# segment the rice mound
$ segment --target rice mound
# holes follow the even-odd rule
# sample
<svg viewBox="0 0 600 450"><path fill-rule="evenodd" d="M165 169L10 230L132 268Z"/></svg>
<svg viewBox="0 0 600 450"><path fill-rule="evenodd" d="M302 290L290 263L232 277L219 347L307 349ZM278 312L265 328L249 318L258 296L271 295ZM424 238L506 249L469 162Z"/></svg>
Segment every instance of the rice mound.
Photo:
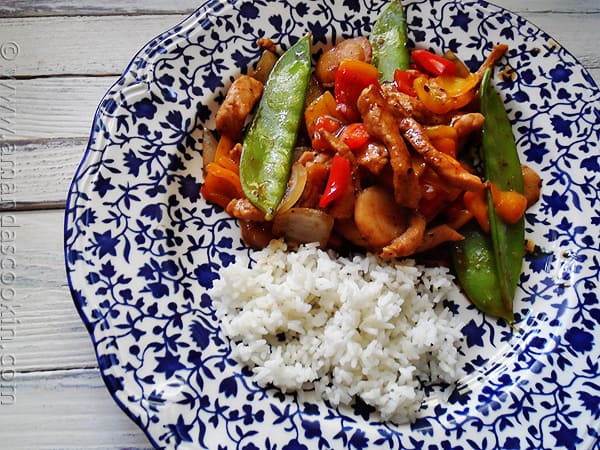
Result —
<svg viewBox="0 0 600 450"><path fill-rule="evenodd" d="M281 240L274 240L268 247L253 254L255 261L250 269L248 259L241 258L234 264L222 269L210 292L224 334L231 340L233 358L251 368L257 383L264 387L271 384L286 392L312 388L334 406L350 404L357 396L380 413L383 420L404 423L414 420L423 400L423 383L454 383L463 374L458 364L458 349L462 341L461 324L443 305L443 299L458 299L461 295L447 269L418 267L413 261L384 261L374 255L358 255L348 258L318 249L317 244L306 244L292 251Z"/></svg>

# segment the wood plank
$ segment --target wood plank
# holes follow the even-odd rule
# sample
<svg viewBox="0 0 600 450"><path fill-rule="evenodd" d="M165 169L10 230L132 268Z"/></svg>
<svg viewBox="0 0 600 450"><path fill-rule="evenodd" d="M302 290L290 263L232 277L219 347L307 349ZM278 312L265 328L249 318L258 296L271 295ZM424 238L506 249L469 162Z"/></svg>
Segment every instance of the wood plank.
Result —
<svg viewBox="0 0 600 450"><path fill-rule="evenodd" d="M104 95L117 79L117 75L110 77L74 77L40 78L27 80L17 79L0 80L0 139L9 140L80 137L88 139L96 109Z"/></svg>
<svg viewBox="0 0 600 450"><path fill-rule="evenodd" d="M175 25L186 16L175 15L159 16L121 16L105 17L99 16L12 18L2 19L0 30L0 42L16 42L19 47L19 54L12 64L5 64L4 71L15 77L51 76L68 74L73 75L93 75L120 74L140 48L152 38ZM550 33L554 38L573 51L583 64L593 67L600 67L600 58L594 44L600 41L600 27L596 26L600 18L600 13L549 14L527 11L522 15ZM45 36L41 47L39 36Z"/></svg>
<svg viewBox="0 0 600 450"><path fill-rule="evenodd" d="M10 324L4 326L4 336L9 338L3 341L3 353L9 355L14 355L14 369L19 372L29 372L46 370L92 368L98 366L91 340L76 310L67 287L57 288L23 288L16 285L15 305L11 312L18 322L14 325Z"/></svg>
<svg viewBox="0 0 600 450"><path fill-rule="evenodd" d="M185 13L193 11L200 4L196 0L171 0L167 2L160 0L133 0L124 2L119 0L108 0L99 4L98 0L40 0L33 2L29 0L4 0L0 8L0 17L67 15L103 15L126 14L154 14ZM521 0L496 0L492 2L515 12L600 12L600 5L597 0L529 0L525 2Z"/></svg>
<svg viewBox="0 0 600 450"><path fill-rule="evenodd" d="M0 42L14 42L18 45L19 53L8 68L13 71L9 74L14 77L45 76L72 74L99 75L120 74L139 50L151 39L179 23L187 15L147 15L143 16L93 16L22 18L10 18L2 19L0 30Z"/></svg>
<svg viewBox="0 0 600 450"><path fill-rule="evenodd" d="M108 393L97 369L43 372L20 374L14 379L15 404L0 406L0 427L2 431L2 448L14 450L23 449L100 449L119 448L152 449L151 445L143 433L120 409Z"/></svg>
<svg viewBox="0 0 600 450"><path fill-rule="evenodd" d="M596 0L571 0L567 1L561 0L529 0L525 1L521 0L493 0L492 3L518 13L529 12L565 13L600 12L600 3Z"/></svg>
<svg viewBox="0 0 600 450"><path fill-rule="evenodd" d="M101 2L94 0L37 0L33 2L29 0L4 0L0 6L0 17L68 15L104 15L127 14L179 14L191 12L201 4L196 0L170 0L166 2L162 0L109 0Z"/></svg>
<svg viewBox="0 0 600 450"><path fill-rule="evenodd" d="M15 193L0 202L0 209L30 209L44 205L56 207L63 207L72 179L87 146L87 138L56 139L42 139L34 141L18 141L4 144L4 146L14 151L12 159L4 155L3 161L10 160L14 161L14 177L9 181L15 185Z"/></svg>
<svg viewBox="0 0 600 450"><path fill-rule="evenodd" d="M65 275L63 252L63 210L51 211L11 213L4 212L2 216L4 225L15 224L14 228L2 228L15 232L9 236L14 246L14 265L5 255L3 261L8 269L3 270L4 276L9 276L15 295L3 316L3 351L15 355L15 370L22 371L50 370L64 368L96 367L97 365L90 337L73 303L68 287ZM11 321L6 320L9 313ZM11 243L2 241L6 245Z"/></svg>
<svg viewBox="0 0 600 450"><path fill-rule="evenodd" d="M8 230L13 230L16 241L15 255L16 265L14 270L16 289L51 289L55 290L67 288L65 273L63 253L63 235L64 211L60 210L53 211L11 212L2 212L4 227ZM36 296L28 300L29 305L22 305L23 308L35 308L31 303L38 300ZM70 296L66 296L65 301L70 305ZM8 228L14 222L15 226Z"/></svg>

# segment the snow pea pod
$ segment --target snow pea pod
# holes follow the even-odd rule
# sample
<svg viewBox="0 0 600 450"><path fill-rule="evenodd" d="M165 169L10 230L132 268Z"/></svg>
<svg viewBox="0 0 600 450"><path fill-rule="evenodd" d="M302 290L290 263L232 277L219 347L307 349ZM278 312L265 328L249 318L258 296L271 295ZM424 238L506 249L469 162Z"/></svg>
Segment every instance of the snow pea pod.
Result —
<svg viewBox="0 0 600 450"><path fill-rule="evenodd" d="M378 69L380 75L379 82L394 81L394 70L407 70L410 65L410 55L407 45L407 25L405 13L403 6L400 0L392 0L383 10L374 25L369 38L373 51L372 62Z"/></svg>
<svg viewBox="0 0 600 450"><path fill-rule="evenodd" d="M451 248L454 270L467 296L476 307L486 314L503 318L510 323L514 320L513 309L513 300L521 270L524 253L524 218L513 224L504 223L495 212L491 193L489 188L487 194L490 235L477 228L471 226L461 231L465 239L452 244ZM480 89L480 109L485 118L481 149L485 178L498 188L504 191L523 192L523 181L521 167L512 128L501 98L490 84L491 69L487 69L482 79Z"/></svg>
<svg viewBox="0 0 600 450"><path fill-rule="evenodd" d="M490 82L492 70L488 67L483 76L480 89L480 106L481 112L485 117L482 140L482 158L484 165L484 173L487 180L503 191L514 191L523 194L523 179L521 167L515 140L510 122L502 100ZM490 233L495 259L501 297L506 309L512 310L513 300L522 267L525 249L524 228L524 220L523 216L515 224L509 224L501 220L495 211L490 190L488 190L488 206L490 225Z"/></svg>
<svg viewBox="0 0 600 450"><path fill-rule="evenodd" d="M264 212L266 221L272 219L280 202L284 195L290 171L293 151L301 121L311 70L310 35L306 35L289 48L277 61L267 80L260 100L243 142L240 164L240 181L244 194L257 208Z"/></svg>
<svg viewBox="0 0 600 450"><path fill-rule="evenodd" d="M460 230L465 240L454 242L451 247L451 252L454 270L463 289L472 303L481 311L491 316L504 318L510 323L514 320L512 306L508 309L503 301L500 291L495 257L490 236L474 226Z"/></svg>

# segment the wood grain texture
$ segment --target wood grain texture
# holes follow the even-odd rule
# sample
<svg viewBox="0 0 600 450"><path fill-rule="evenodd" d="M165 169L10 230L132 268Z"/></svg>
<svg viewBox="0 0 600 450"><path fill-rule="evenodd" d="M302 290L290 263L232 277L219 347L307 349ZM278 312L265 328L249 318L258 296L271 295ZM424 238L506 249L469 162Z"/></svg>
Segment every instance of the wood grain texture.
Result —
<svg viewBox="0 0 600 450"><path fill-rule="evenodd" d="M109 0L101 3L96 0L40 0L33 2L29 0L4 0L0 6L0 17L46 16L55 15L104 15L127 14L167 14L191 12L202 3L197 0L171 0L167 2L162 0L130 1ZM571 0L567 1L561 0L495 0L494 3L516 12L545 12L562 13L587 11L588 12L600 12L600 5L597 0Z"/></svg>
<svg viewBox="0 0 600 450"><path fill-rule="evenodd" d="M119 408L112 399L101 379L98 369L21 373L13 380L16 387L14 405L0 405L0 426L2 437L1 448L9 450L34 449L123 449L127 448L148 449L152 448L144 434L138 428Z"/></svg>
<svg viewBox="0 0 600 450"><path fill-rule="evenodd" d="M5 342L5 351L15 355L14 369L20 372L31 372L47 370L86 368L94 368L98 366L91 340L71 300L68 288L45 288L21 288L17 289L18 302L14 312L18 321L15 330L14 340Z"/></svg>
<svg viewBox="0 0 600 450"><path fill-rule="evenodd" d="M4 0L0 6L0 17L47 16L59 15L63 16L86 15L159 14L176 14L189 13L198 7L202 2L198 0L153 0L135 1L109 0L101 2L94 0L39 0L35 1L27 0Z"/></svg>
<svg viewBox="0 0 600 450"><path fill-rule="evenodd" d="M6 102L5 98L10 98L10 102L16 111L11 113L5 109L0 108L0 135L7 141L57 138L88 137L90 132L94 114L103 96L116 80L117 76L109 77L69 77L39 78L26 80L16 79L0 80L0 102Z"/></svg>
<svg viewBox="0 0 600 450"><path fill-rule="evenodd" d="M64 206L68 191L75 172L87 146L87 138L58 138L56 139L39 139L32 141L16 141L3 144L14 149L14 176L11 181L15 186L15 193L0 203L0 209L31 209L39 205L50 205L54 208Z"/></svg>
<svg viewBox="0 0 600 450"><path fill-rule="evenodd" d="M491 3L498 5L515 12L539 12L556 14L557 13L567 13L596 12L600 12L600 3L596 0L524 0L493 0Z"/></svg>
<svg viewBox="0 0 600 450"><path fill-rule="evenodd" d="M3 264L11 270L4 269L3 273L11 277L11 285L15 293L10 310L5 311L3 319L10 317L10 321L3 322L4 330L4 350L15 356L14 368L19 371L52 370L70 368L93 367L97 366L91 340L72 302L66 278L63 254L63 233L64 211L58 210L14 213L6 212L2 214L4 224L13 224L10 237L14 249L12 257L16 263L8 264L8 257L3 255Z"/></svg>
<svg viewBox="0 0 600 450"><path fill-rule="evenodd" d="M16 239L14 253L16 265L10 269L15 273L16 279L14 283L17 290L24 289L66 289L67 285L63 253L63 225L64 210L55 211L9 212L2 212L4 229L15 233ZM37 307L33 303L39 298L34 296L24 307L33 309ZM7 224L14 222L15 227L8 228ZM40 300L44 300L41 295Z"/></svg>
<svg viewBox="0 0 600 450"><path fill-rule="evenodd" d="M0 42L15 42L19 45L20 53L11 66L5 69L8 75L19 78L47 76L82 75L90 76L117 75L123 71L134 56L148 41L180 22L186 16L182 15L153 16L98 16L14 18L3 19L0 31ZM524 17L548 32L565 47L574 51L577 58L585 65L592 68L600 68L600 57L595 44L600 41L600 27L595 26L600 20L600 12L583 14L579 13L563 14L547 14L536 12L522 12ZM556 24L559 19L562 26L557 30ZM40 35L44 40L44 45L40 47ZM0 65L0 77L2 72Z"/></svg>
<svg viewBox="0 0 600 450"><path fill-rule="evenodd" d="M179 23L187 15L145 15L141 16L96 16L3 18L0 30L0 42L16 42L19 47L19 56L14 60L11 75L15 77L32 77L66 75L93 75L120 74L139 50L150 40Z"/></svg>

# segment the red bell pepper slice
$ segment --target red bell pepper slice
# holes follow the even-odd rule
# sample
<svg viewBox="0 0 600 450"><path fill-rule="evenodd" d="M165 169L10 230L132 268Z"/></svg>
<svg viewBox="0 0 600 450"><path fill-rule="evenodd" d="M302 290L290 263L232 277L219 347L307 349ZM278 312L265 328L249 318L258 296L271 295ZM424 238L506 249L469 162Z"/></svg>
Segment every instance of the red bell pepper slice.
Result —
<svg viewBox="0 0 600 450"><path fill-rule="evenodd" d="M336 154L333 159L328 178L325 189L319 201L319 207L324 209L335 200L343 195L350 183L351 179L351 168L349 160L338 154Z"/></svg>
<svg viewBox="0 0 600 450"><path fill-rule="evenodd" d="M358 60L344 59L339 65L336 74L334 89L334 94L338 109L349 122L360 122L360 114L356 105L358 98L363 90L365 88L372 84L378 84L378 80L379 74L377 68L371 64Z"/></svg>
<svg viewBox="0 0 600 450"><path fill-rule="evenodd" d="M316 150L322 151L331 149L329 144L326 139L324 139L321 133L323 131L327 131L331 133L336 134L341 127L342 126L342 122L335 118L331 116L319 116L315 123L315 128L313 136L311 141L312 147Z"/></svg>
<svg viewBox="0 0 600 450"><path fill-rule="evenodd" d="M441 56L426 50L417 49L412 51L411 56L413 60L420 69L434 76L451 75L456 75L456 67L455 63Z"/></svg>
<svg viewBox="0 0 600 450"><path fill-rule="evenodd" d="M370 136L365 125L362 123L353 123L347 125L342 128L338 137L340 139L353 151L358 150L364 146L370 140Z"/></svg>
<svg viewBox="0 0 600 450"><path fill-rule="evenodd" d="M415 89L414 90L413 83L418 76L422 76L422 74L415 70L396 70L394 73L394 83L398 91L414 97L418 96Z"/></svg>

